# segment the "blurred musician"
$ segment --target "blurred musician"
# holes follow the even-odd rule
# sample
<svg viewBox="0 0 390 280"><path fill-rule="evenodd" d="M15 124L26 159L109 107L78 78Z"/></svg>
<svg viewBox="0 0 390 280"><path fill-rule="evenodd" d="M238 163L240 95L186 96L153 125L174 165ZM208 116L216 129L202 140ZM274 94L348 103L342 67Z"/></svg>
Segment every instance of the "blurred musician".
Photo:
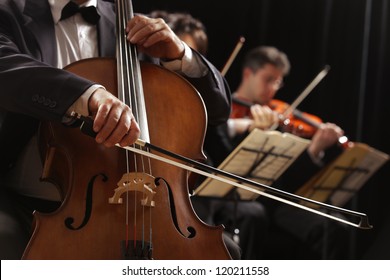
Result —
<svg viewBox="0 0 390 280"><path fill-rule="evenodd" d="M237 89L233 94L233 103L230 118L227 123L221 125L209 135L209 139L206 139L206 146L210 156L216 165L222 162L239 143L255 128L266 130L271 129L279 122L278 113L272 109L271 104L278 90L282 87L284 77L290 72L290 63L285 53L274 47L266 46L259 46L249 51L245 57L242 66L242 79ZM346 244L347 232L343 225L333 222L328 222L324 218L297 208L260 198L259 200L266 208L270 222L269 237L263 250L263 257L270 259L274 258L291 259L341 259L347 256ZM334 123L323 123L316 130L307 149L290 167L274 185L276 187L283 187L286 191L294 192L321 169L323 165L331 160L342 151L337 144L339 139L343 134L343 130Z"/></svg>

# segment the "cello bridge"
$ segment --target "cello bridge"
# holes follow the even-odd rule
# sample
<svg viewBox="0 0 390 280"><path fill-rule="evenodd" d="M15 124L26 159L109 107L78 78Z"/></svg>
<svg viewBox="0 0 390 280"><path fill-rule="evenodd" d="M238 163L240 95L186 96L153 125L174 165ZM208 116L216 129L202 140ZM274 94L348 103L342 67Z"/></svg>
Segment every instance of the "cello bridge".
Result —
<svg viewBox="0 0 390 280"><path fill-rule="evenodd" d="M141 205L144 206L155 207L155 202L153 198L156 192L154 191L156 188L155 182L155 178L149 174L138 172L131 172L129 173L125 173L117 184L118 187L114 190L114 195L109 198L109 204L122 204L123 202L122 195L127 192L132 191L137 191L143 193L144 197L141 201Z"/></svg>

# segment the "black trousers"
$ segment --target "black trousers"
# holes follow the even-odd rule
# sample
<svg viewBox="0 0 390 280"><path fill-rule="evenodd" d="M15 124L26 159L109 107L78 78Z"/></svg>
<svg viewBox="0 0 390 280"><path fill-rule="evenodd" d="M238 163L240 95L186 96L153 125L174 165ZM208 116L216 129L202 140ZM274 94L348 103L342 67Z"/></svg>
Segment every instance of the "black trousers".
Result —
<svg viewBox="0 0 390 280"><path fill-rule="evenodd" d="M230 199L216 198L197 196L192 196L191 200L195 211L202 221L210 225L224 225L226 231L240 247L242 251L241 259L247 260L254 259L263 259L263 253L264 243L267 242L268 226L268 218L263 205L256 201L246 201Z"/></svg>
<svg viewBox="0 0 390 280"><path fill-rule="evenodd" d="M270 218L270 229L269 239L264 250L265 257L268 259L312 259L316 260L327 259L347 259L349 251L349 228L344 224L324 217L289 205L280 204L272 208L268 207Z"/></svg>

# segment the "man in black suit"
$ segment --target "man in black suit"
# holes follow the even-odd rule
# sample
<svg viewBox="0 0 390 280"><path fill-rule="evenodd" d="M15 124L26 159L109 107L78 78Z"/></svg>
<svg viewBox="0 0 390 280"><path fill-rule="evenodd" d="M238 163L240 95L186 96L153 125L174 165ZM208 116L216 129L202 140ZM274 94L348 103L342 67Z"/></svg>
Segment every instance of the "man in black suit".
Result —
<svg viewBox="0 0 390 280"><path fill-rule="evenodd" d="M97 12L90 23L79 13L72 15L65 15L61 10L68 4L69 0L0 0L0 82L1 86L0 103L1 184L0 193L0 259L17 259L21 257L30 235L32 214L33 209L44 212L52 211L58 207L61 198L52 185L43 185L39 182L39 164L33 161L38 159L36 148L36 133L39 122L45 120L68 123L70 112L94 117L93 130L97 133L96 142L112 148L117 142L122 146L130 145L140 136L140 130L130 108L100 85L61 69L72 62L89 57L115 57L115 8L113 3L101 0L81 1L72 1L81 6L96 6ZM152 61L180 74L192 83L204 98L210 126L226 121L230 110L230 95L225 81L212 64L181 41L162 20L136 15L127 24L127 39L138 47L139 51L147 56L153 57ZM38 170L31 170L32 165Z"/></svg>
<svg viewBox="0 0 390 280"><path fill-rule="evenodd" d="M267 130L272 128L279 120L276 110L272 110L270 102L275 96L283 83L283 78L289 73L290 63L285 53L272 46L259 46L252 49L246 54L242 63L242 78L237 90L233 93L232 112L227 123L209 129L205 144L205 149L217 166L219 165L254 128ZM257 244L257 248L252 245L251 258L282 259L341 259L347 257L347 233L345 225L333 221L329 221L325 218L307 211L260 196L257 200L264 208L268 218L266 224L264 217L257 223L243 224L240 233L252 230L256 233L240 238L251 244ZM338 145L338 140L344 133L342 129L333 123L323 123L315 132L308 147L272 186L293 193L340 153L341 149ZM214 219L218 222L226 224L234 218L238 221L247 215L231 207L224 206L215 207ZM262 242L258 242L258 236L264 237ZM284 131L285 127L279 125L279 129ZM291 133L299 135L299 130ZM259 208L257 204L251 206ZM246 254L243 250L243 259ZM263 228L258 224L264 224Z"/></svg>

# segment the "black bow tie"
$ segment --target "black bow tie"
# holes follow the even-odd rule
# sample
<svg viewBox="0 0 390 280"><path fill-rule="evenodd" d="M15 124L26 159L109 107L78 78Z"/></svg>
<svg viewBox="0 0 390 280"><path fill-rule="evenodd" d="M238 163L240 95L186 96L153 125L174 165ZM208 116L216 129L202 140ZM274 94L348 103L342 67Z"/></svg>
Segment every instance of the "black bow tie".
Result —
<svg viewBox="0 0 390 280"><path fill-rule="evenodd" d="M84 7L80 7L75 3L71 1L63 8L60 20L66 19L70 17L79 12L86 21L92 24L97 24L98 20L100 19L100 15L98 13L96 9L96 7L92 6Z"/></svg>

